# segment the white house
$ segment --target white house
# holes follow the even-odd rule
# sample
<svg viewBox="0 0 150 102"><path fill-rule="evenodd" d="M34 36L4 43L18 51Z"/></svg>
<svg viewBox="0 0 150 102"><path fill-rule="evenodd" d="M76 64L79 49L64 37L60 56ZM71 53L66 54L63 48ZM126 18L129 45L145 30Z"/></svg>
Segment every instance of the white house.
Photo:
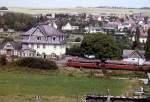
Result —
<svg viewBox="0 0 150 102"><path fill-rule="evenodd" d="M69 23L68 23L64 26L62 26L62 30L68 30L69 31L74 30L78 30L79 28L79 26L73 26Z"/></svg>
<svg viewBox="0 0 150 102"><path fill-rule="evenodd" d="M143 30L140 30L139 42L142 43L146 43L148 34L147 31ZM132 39L132 41L135 41L135 36L133 36Z"/></svg>
<svg viewBox="0 0 150 102"><path fill-rule="evenodd" d="M140 65L143 65L145 61L146 61L144 56L145 52L145 51L138 50L140 51L136 50L123 50L123 56L122 54L123 60L124 62L133 63Z"/></svg>
<svg viewBox="0 0 150 102"><path fill-rule="evenodd" d="M102 33L105 33L103 29L100 27L85 27L86 33L100 33L98 32Z"/></svg>
<svg viewBox="0 0 150 102"><path fill-rule="evenodd" d="M55 28L47 24L43 24L45 25L40 25L36 27L31 28L31 29L24 34L22 36L22 56L25 57L30 57L34 56L41 57L48 57L46 58L52 57L50 58L56 57L60 57L66 53L66 34L62 33ZM35 54L32 53L36 52L35 53Z"/></svg>

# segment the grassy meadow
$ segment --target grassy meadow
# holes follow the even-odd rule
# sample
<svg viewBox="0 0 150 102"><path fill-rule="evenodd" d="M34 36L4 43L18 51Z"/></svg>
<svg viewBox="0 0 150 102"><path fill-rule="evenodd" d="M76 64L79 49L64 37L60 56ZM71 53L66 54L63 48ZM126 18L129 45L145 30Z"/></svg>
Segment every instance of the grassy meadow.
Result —
<svg viewBox="0 0 150 102"><path fill-rule="evenodd" d="M13 7L9 7L9 9L8 7L9 11L22 13L33 14L39 14L43 13L41 14L52 13L96 13L94 14L101 13L112 13L121 14L125 14L140 13L144 13L146 15L150 15L150 10L142 9L125 9L121 8L123 9L108 8L44 8L46 9L42 8L29 8Z"/></svg>
<svg viewBox="0 0 150 102"><path fill-rule="evenodd" d="M61 69L54 71L46 70L40 70L24 68L5 67L0 69L0 102L10 102L35 102L35 96L41 96L42 98L42 102L76 102L77 100L77 96L82 97L85 95L89 94L93 94L106 95L107 93L107 89L111 89L110 90L111 95L123 95L128 89L130 85L129 80L121 80L105 78L93 77L89 77L89 75L84 74L85 72L78 70L71 71L71 72L67 70ZM83 72L83 77L82 75Z"/></svg>

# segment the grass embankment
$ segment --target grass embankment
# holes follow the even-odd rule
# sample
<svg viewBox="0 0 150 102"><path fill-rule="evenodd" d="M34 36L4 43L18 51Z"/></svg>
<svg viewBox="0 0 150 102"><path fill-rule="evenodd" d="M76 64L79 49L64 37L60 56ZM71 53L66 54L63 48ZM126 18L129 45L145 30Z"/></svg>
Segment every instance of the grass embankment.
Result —
<svg viewBox="0 0 150 102"><path fill-rule="evenodd" d="M128 84L128 80L118 80L114 79L98 78L83 76L82 76L81 72L76 71L76 70L71 72L71 74L62 69L56 70L57 71L44 70L40 70L24 68L15 68L8 66L10 67L1 68L0 71L0 98L1 102L21 102L34 102L35 100L34 96L42 96L42 102L74 102L78 99L75 97L79 96L79 97L83 96L87 94L97 94L106 95L107 91L107 89L111 89L110 90L111 95L123 95L126 88L127 88ZM11 100L15 100L16 101L11 101ZM56 101L51 101L54 100Z"/></svg>

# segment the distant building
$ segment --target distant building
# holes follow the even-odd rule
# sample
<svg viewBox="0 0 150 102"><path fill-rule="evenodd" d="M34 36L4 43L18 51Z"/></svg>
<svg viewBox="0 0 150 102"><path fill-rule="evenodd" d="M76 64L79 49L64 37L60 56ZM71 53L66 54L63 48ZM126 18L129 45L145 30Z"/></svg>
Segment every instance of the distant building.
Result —
<svg viewBox="0 0 150 102"><path fill-rule="evenodd" d="M73 26L69 23L68 23L64 26L62 26L62 30L70 31L74 30L78 30L79 28L79 26Z"/></svg>
<svg viewBox="0 0 150 102"><path fill-rule="evenodd" d="M146 60L144 55L145 53L145 51L138 50L140 51L136 50L123 50L123 56L122 54L123 60L123 61L131 63L134 63L139 65L143 65Z"/></svg>
<svg viewBox="0 0 150 102"><path fill-rule="evenodd" d="M21 43L19 42L6 42L2 44L0 44L0 55L6 55L7 60L10 61L14 58L21 57Z"/></svg>
<svg viewBox="0 0 150 102"><path fill-rule="evenodd" d="M101 27L85 27L86 34L87 33L96 33L100 32L101 33L105 33Z"/></svg>

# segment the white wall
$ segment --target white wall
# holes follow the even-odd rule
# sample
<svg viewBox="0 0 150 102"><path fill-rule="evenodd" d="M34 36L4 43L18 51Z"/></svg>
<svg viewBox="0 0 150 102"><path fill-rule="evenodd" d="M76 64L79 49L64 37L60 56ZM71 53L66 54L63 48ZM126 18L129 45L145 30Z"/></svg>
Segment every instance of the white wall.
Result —
<svg viewBox="0 0 150 102"><path fill-rule="evenodd" d="M124 58L123 61L132 63L136 63L140 65L144 65L143 64L145 61L145 59L139 58Z"/></svg>
<svg viewBox="0 0 150 102"><path fill-rule="evenodd" d="M140 37L139 39L140 43L146 43L147 39L146 37ZM132 41L135 41L135 37L134 38L133 36Z"/></svg>
<svg viewBox="0 0 150 102"><path fill-rule="evenodd" d="M43 44L39 44L39 48L37 48L37 44L35 44L31 47L31 44L29 44L30 49L31 48L36 50L36 53L42 54L45 53L47 55L52 55L50 54L54 53L59 56L60 56L66 53L66 45L45 45L45 48L43 48Z"/></svg>
<svg viewBox="0 0 150 102"><path fill-rule="evenodd" d="M139 38L139 41L142 43L146 43L147 39L148 38Z"/></svg>

